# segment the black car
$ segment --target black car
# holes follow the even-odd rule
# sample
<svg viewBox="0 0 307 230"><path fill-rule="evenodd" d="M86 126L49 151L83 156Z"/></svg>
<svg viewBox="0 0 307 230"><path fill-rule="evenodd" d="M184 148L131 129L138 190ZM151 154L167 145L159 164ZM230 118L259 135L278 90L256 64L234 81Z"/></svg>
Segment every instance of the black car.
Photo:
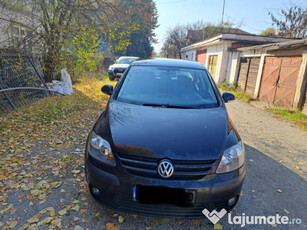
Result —
<svg viewBox="0 0 307 230"><path fill-rule="evenodd" d="M234 99L234 95L229 93L221 95L211 76L203 65L199 63L180 60L164 59L136 60L125 73L118 83L115 89L110 85L102 86L102 92L111 95L109 102L96 123L88 138L85 155L86 174L91 193L98 200L109 207L138 214L155 216L190 217L203 216L202 211L205 207L209 210L231 210L237 203L245 176L245 150L239 135L228 115L224 103Z"/></svg>

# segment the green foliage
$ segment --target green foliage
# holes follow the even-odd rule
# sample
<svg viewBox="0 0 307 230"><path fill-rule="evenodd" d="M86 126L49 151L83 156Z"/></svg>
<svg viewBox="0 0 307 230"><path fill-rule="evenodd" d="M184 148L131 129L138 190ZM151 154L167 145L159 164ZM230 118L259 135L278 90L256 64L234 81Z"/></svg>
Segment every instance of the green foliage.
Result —
<svg viewBox="0 0 307 230"><path fill-rule="evenodd" d="M122 39L124 42L126 38L126 40L130 42L125 44L127 49L113 49L118 56L126 55L127 56L136 56L144 58L147 58L151 56L153 49L150 42L155 42L154 35L154 29L157 28L157 19L158 19L156 6L153 0L117 0L122 8L123 9L128 9L128 11L131 15L130 20L131 20L131 24L135 26L132 30L130 34L123 34ZM122 27L118 28L126 32L126 28Z"/></svg>
<svg viewBox="0 0 307 230"><path fill-rule="evenodd" d="M237 84L236 82L231 83L225 82L221 83L219 83L218 86L221 90L225 91L226 90L236 90Z"/></svg>
<svg viewBox="0 0 307 230"><path fill-rule="evenodd" d="M93 27L83 26L80 29L79 33L76 35L72 41L72 51L76 58L76 61L75 66L73 70L80 74L84 73L85 70L91 72L97 71L99 60L98 50L99 46L99 35L96 30Z"/></svg>

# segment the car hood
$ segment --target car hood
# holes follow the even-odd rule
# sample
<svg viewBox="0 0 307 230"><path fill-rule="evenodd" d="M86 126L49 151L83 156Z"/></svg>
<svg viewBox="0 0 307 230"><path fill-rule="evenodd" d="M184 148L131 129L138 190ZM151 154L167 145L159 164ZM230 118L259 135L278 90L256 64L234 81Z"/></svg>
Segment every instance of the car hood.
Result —
<svg viewBox="0 0 307 230"><path fill-rule="evenodd" d="M109 124L110 133L114 147L114 153L139 156L163 159L161 158L192 160L218 159L227 146L232 145L230 142L237 142L238 140L234 133L231 141L229 141L229 135L227 131L227 113L225 107L212 108L208 109L181 109L154 107L135 105L114 101L109 103L106 116Z"/></svg>
<svg viewBox="0 0 307 230"><path fill-rule="evenodd" d="M114 68L125 68L129 67L129 64L114 64L109 67L109 68L113 67Z"/></svg>

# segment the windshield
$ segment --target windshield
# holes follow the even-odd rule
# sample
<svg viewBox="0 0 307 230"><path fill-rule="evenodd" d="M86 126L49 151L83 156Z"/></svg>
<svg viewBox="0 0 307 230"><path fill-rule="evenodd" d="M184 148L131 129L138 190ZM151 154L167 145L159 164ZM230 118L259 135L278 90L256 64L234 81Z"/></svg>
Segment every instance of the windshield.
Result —
<svg viewBox="0 0 307 230"><path fill-rule="evenodd" d="M117 60L116 63L117 64L130 64L137 59L134 58L121 58Z"/></svg>
<svg viewBox="0 0 307 230"><path fill-rule="evenodd" d="M117 96L117 100L129 103L156 106L171 107L175 107L208 108L217 107L218 103L215 94L208 76L205 70L189 69L185 68L163 67L141 66L132 66L129 71Z"/></svg>

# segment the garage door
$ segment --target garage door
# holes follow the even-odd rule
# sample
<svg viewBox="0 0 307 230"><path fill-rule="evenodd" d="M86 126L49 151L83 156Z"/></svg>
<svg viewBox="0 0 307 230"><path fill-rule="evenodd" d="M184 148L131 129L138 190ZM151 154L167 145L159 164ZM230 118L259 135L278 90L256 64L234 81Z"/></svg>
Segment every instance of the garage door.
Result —
<svg viewBox="0 0 307 230"><path fill-rule="evenodd" d="M295 95L297 78L300 67L302 61L301 57L289 56L291 57L266 57L263 71L259 95L260 99L269 103L274 104L278 106L285 107L292 107Z"/></svg>
<svg viewBox="0 0 307 230"><path fill-rule="evenodd" d="M258 72L260 60L261 59L257 57L254 57L250 58L241 58L240 61L240 67L238 81L238 89L245 92L249 94L254 94L256 83Z"/></svg>
<svg viewBox="0 0 307 230"><path fill-rule="evenodd" d="M210 55L209 57L209 61L208 70L213 78L214 80L215 78L216 68L217 60L218 56L216 55Z"/></svg>
<svg viewBox="0 0 307 230"><path fill-rule="evenodd" d="M202 51L197 51L196 57L196 61L200 62L201 63L205 66L206 62L206 58L207 50L200 50Z"/></svg>

